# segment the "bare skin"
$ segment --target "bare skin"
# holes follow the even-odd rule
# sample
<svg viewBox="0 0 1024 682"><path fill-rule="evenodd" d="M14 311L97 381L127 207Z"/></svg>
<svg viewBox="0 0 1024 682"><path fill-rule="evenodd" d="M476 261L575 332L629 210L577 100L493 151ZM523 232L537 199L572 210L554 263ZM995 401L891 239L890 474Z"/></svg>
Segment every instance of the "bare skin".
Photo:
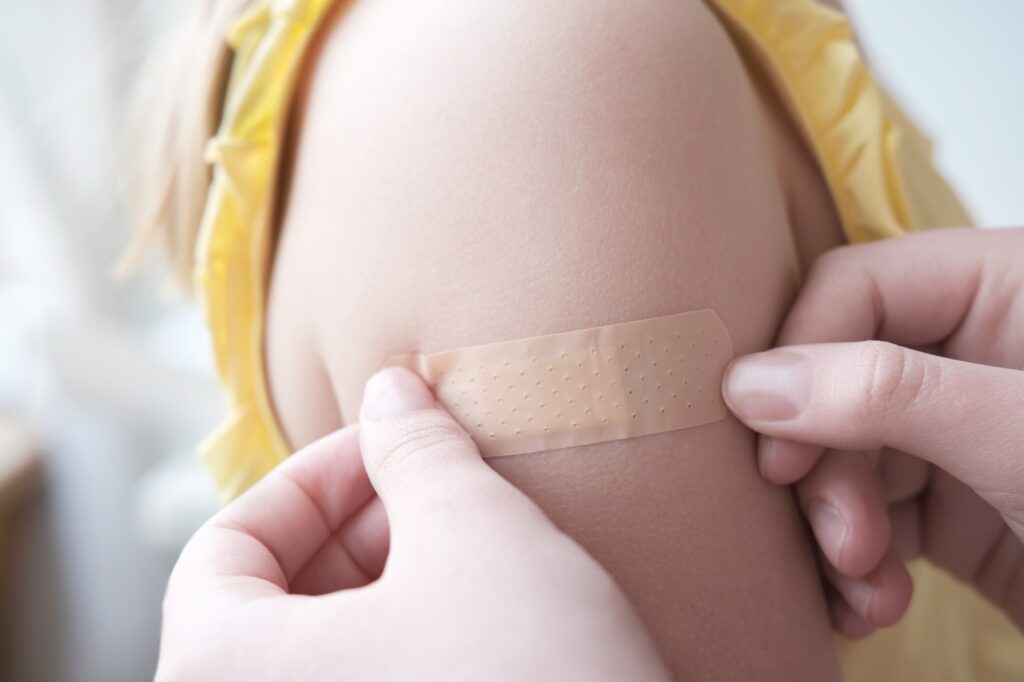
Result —
<svg viewBox="0 0 1024 682"><path fill-rule="evenodd" d="M436 351L712 307L729 328L737 354L770 348L808 262L841 240L835 215L811 159L783 115L749 79L732 43L706 5L693 1L438 3L403 0L364 0L334 14L309 62L295 122L294 149L270 294L266 357L274 403L290 443L297 448L357 418L363 383L393 353ZM625 441L489 461L610 571L645 620L677 677L700 679L839 679L827 610L800 515L787 492L765 484L757 474L754 434L731 418L713 425Z"/></svg>

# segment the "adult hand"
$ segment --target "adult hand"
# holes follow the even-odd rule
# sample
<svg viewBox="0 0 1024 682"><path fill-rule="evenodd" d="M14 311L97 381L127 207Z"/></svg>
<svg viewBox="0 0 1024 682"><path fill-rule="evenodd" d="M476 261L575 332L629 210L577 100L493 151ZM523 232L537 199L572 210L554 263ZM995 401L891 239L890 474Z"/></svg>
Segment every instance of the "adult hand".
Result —
<svg viewBox="0 0 1024 682"><path fill-rule="evenodd" d="M158 679L409 679L668 679L667 672L643 624L609 575L525 496L486 466L468 435L435 402L427 387L407 370L389 369L376 374L367 385L360 426L343 429L297 453L200 529L185 548L171 576L165 601Z"/></svg>
<svg viewBox="0 0 1024 682"><path fill-rule="evenodd" d="M896 621L907 608L912 587L902 561L922 554L978 588L1024 628L1024 372L1024 229L988 231L941 230L863 246L843 247L823 256L813 269L780 334L780 348L735 360L723 381L724 396L735 415L760 434L759 464L763 477L782 485L797 481L797 497L818 542L829 582L834 624L852 638Z"/></svg>

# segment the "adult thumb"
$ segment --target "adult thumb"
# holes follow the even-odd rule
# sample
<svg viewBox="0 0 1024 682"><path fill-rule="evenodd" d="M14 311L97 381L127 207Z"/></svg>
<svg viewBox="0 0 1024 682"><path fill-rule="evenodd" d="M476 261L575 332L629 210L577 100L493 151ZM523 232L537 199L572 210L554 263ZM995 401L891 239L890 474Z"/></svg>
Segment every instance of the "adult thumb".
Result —
<svg viewBox="0 0 1024 682"><path fill-rule="evenodd" d="M380 370L366 384L360 418L360 443L365 469L387 511L392 527L400 526L406 519L421 518L425 510L438 503L449 505L472 499L486 499L487 493L512 487L483 462L479 450L467 433L435 399L430 390L419 377L407 369L394 367Z"/></svg>
<svg viewBox="0 0 1024 682"><path fill-rule="evenodd" d="M1019 446L1024 440L1024 422L1019 415L1024 399L1024 373L936 356L878 341L784 347L735 360L723 381L723 393L733 412L752 429L772 437L844 450L861 450L887 447L909 453L935 464L977 491L1003 514L1024 523L1024 457Z"/></svg>

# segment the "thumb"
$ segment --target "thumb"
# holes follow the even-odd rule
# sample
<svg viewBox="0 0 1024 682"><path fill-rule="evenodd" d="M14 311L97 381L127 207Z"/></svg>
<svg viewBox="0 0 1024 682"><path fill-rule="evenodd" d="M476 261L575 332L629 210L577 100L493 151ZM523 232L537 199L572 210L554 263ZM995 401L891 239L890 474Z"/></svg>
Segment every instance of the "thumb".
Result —
<svg viewBox="0 0 1024 682"><path fill-rule="evenodd" d="M1005 514L1021 509L1024 499L1024 422L1019 413L1024 400L1024 373L949 359L878 341L785 347L740 358L731 365L723 381L723 394L732 411L751 428L769 436L845 450L861 450L887 447L904 451L931 462L970 486Z"/></svg>
<svg viewBox="0 0 1024 682"><path fill-rule="evenodd" d="M438 502L457 504L480 494L512 487L483 462L479 450L466 432L436 400L429 389L418 376L406 369L393 367L384 369L373 376L366 385L360 417L360 444L366 470L387 511L393 527L401 525L404 519L419 518L427 507Z"/></svg>

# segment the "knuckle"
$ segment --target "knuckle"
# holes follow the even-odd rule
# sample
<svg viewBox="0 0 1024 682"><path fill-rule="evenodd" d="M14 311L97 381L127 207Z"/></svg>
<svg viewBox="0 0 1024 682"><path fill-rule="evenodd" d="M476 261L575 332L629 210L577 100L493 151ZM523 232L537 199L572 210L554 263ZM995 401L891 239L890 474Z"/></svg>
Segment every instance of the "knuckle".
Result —
<svg viewBox="0 0 1024 682"><path fill-rule="evenodd" d="M424 412L407 416L390 428L381 444L375 468L380 472L403 467L419 459L429 458L442 453L453 446L461 447L473 443L468 435L452 418L439 412Z"/></svg>
<svg viewBox="0 0 1024 682"><path fill-rule="evenodd" d="M905 411L913 407L924 391L929 380L929 364L924 356L887 342L871 341L862 344L858 376L862 377L863 384L857 394L862 397L862 417L868 419Z"/></svg>

